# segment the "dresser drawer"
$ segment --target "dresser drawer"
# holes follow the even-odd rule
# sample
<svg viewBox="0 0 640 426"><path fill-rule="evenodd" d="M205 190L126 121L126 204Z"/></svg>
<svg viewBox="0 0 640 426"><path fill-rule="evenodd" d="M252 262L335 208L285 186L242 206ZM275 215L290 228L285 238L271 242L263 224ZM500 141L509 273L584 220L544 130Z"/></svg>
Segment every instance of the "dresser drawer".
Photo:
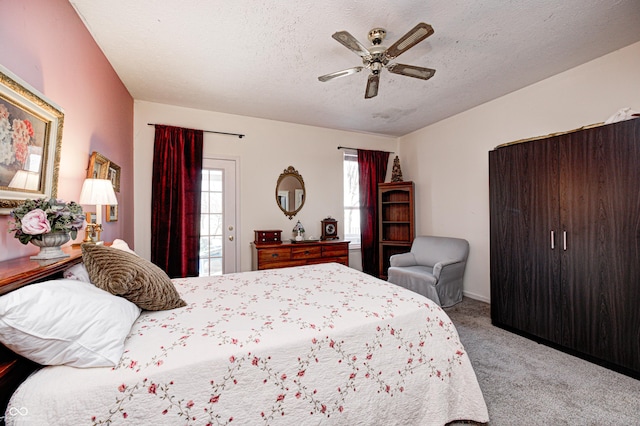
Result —
<svg viewBox="0 0 640 426"><path fill-rule="evenodd" d="M258 270L270 269L285 268L289 267L302 266L310 263L303 259L298 260L285 260L281 261L263 262L258 265Z"/></svg>
<svg viewBox="0 0 640 426"><path fill-rule="evenodd" d="M349 241L319 241L317 242L293 243L284 242L264 243L252 243L252 270L258 270L298 266L331 262L335 262L343 264L347 266L349 261L348 254Z"/></svg>
<svg viewBox="0 0 640 426"><path fill-rule="evenodd" d="M343 243L339 244L333 244L329 246L322 246L322 257L348 256L348 243Z"/></svg>
<svg viewBox="0 0 640 426"><path fill-rule="evenodd" d="M312 264L331 263L333 262L345 265L345 266L349 266L348 257L349 256L339 256L335 257L324 257L316 259L312 259L307 262L308 264Z"/></svg>
<svg viewBox="0 0 640 426"><path fill-rule="evenodd" d="M287 247L280 248L267 248L259 250L258 255L258 259L260 263L276 262L281 261L286 261L291 259L291 249Z"/></svg>
<svg viewBox="0 0 640 426"><path fill-rule="evenodd" d="M304 247L306 246L297 247L293 247L291 251L292 253L292 259L312 259L321 257L321 247L316 245L312 246Z"/></svg>

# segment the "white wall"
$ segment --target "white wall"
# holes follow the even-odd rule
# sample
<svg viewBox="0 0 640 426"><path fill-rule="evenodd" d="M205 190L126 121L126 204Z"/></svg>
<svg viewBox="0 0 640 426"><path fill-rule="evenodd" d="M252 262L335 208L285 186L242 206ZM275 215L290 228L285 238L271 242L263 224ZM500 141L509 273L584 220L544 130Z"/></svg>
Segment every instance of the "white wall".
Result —
<svg viewBox="0 0 640 426"><path fill-rule="evenodd" d="M204 155L239 158L240 176L240 197L239 204L240 218L238 240L240 245L241 271L251 270L250 242L254 239L254 230L265 229L281 229L283 238L290 238L297 219L305 225L306 235L320 236L320 221L329 215L339 220L339 234L343 237L343 151L336 149L338 145L356 148L397 151L397 139L393 138L314 127L234 115L185 108L135 100L134 111L135 217L135 251L145 258L150 258L151 231L150 226L151 184L154 128L146 123L164 124L192 128L246 134L243 138L204 133ZM284 216L276 204L275 189L278 177L289 166L295 167L304 179L307 196L303 209L291 220ZM352 266L357 266L358 254L350 256Z"/></svg>
<svg viewBox="0 0 640 426"><path fill-rule="evenodd" d="M469 240L471 248L464 284L465 294L476 299L490 301L489 240L488 151L503 143L577 128L586 125L602 122L621 108L628 107L640 112L640 42L565 72L417 131L400 139L399 148L403 173L416 183L416 219L418 236L427 234L460 237Z"/></svg>

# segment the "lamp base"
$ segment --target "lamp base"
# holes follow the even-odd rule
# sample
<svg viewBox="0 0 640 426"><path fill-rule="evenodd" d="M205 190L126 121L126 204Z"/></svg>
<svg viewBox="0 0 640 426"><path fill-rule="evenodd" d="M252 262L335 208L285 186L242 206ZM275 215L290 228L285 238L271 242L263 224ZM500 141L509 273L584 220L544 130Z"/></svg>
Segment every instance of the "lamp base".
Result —
<svg viewBox="0 0 640 426"><path fill-rule="evenodd" d="M100 239L100 235L102 231L101 224L92 223L88 223L85 228L85 237L82 243L92 244L96 244L100 242L101 243Z"/></svg>

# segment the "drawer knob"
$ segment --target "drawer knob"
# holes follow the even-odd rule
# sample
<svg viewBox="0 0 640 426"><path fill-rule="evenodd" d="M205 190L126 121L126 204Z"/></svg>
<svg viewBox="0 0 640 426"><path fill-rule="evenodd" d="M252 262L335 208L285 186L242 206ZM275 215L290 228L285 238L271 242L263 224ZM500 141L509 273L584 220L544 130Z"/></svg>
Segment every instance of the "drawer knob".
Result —
<svg viewBox="0 0 640 426"><path fill-rule="evenodd" d="M278 253L274 253L270 256L273 258L277 258L278 257Z"/></svg>

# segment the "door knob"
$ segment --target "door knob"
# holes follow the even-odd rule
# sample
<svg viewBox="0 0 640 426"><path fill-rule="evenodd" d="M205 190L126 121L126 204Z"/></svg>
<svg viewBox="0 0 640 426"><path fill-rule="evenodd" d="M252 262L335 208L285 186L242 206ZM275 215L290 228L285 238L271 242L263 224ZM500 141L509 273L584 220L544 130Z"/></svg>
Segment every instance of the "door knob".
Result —
<svg viewBox="0 0 640 426"><path fill-rule="evenodd" d="M233 241L234 239L234 237L232 236L230 236L228 237L229 241Z"/></svg>

